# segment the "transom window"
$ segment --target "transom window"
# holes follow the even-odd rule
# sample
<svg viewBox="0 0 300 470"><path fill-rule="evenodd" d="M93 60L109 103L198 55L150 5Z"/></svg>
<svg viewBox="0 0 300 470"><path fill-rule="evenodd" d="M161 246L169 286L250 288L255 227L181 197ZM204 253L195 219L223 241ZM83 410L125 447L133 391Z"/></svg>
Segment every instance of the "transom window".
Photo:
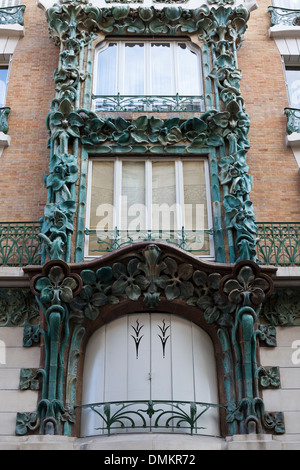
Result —
<svg viewBox="0 0 300 470"><path fill-rule="evenodd" d="M201 96L203 91L200 50L187 41L181 40L168 41L160 40L147 41L131 40L126 41L112 40L101 46L96 57L96 78L94 86L94 95L99 96L111 96L119 94L125 96L146 96L150 95L159 96L173 96L177 94L181 96ZM96 99L96 108L101 105L101 98Z"/></svg>
<svg viewBox="0 0 300 470"><path fill-rule="evenodd" d="M152 158L141 159L135 158L91 159L89 166L89 183L88 212L87 219L89 224L88 231L95 231L95 235L87 237L87 255L97 255L97 250L101 249L100 237L116 228L124 233L134 241L141 240L141 236L145 238L145 232L155 233L161 239L172 240L175 244L178 233L193 231L194 240L191 251L198 251L205 256L212 257L212 242L211 237L207 232L212 226L211 208L210 203L208 162L204 159L188 159L176 157Z"/></svg>

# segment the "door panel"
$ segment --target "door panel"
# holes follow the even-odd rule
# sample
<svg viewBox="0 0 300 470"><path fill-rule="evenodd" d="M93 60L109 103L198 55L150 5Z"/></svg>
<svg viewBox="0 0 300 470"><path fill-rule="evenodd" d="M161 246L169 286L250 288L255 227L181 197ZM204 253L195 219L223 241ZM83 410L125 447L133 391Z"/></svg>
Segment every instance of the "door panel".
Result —
<svg viewBox="0 0 300 470"><path fill-rule="evenodd" d="M83 404L115 401L122 402L141 400L145 402L128 405L110 405L110 413L120 413L120 419L113 424L118 429L111 432L149 432L149 428L161 432L184 432L185 422L180 427L176 427L177 420L169 420L169 427L156 429L154 425L157 413L150 419L145 412L148 400L170 401L174 402L172 406L164 403L154 404L154 409L164 413L158 424L164 426L173 409L183 414L190 414L190 404L176 405L176 401L218 403L217 380L213 345L207 334L193 323L177 315L154 313L144 313L142 314L133 314L121 317L102 327L93 334L87 346L84 368L83 383ZM95 428L103 425L103 420L93 411L85 409L82 414L82 435L93 435L103 433ZM201 419L201 423L206 429L197 431L202 434L219 435L218 410L211 407ZM123 418L122 409L135 423L135 428L126 430L122 425L129 426L131 421ZM144 422L140 415L140 409L144 410ZM147 427L142 427L144 423Z"/></svg>

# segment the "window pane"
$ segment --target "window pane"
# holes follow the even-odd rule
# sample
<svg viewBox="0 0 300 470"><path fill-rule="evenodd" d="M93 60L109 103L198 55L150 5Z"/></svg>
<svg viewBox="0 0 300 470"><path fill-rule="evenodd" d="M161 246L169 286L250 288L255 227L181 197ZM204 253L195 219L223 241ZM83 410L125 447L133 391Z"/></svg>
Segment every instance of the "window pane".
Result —
<svg viewBox="0 0 300 470"><path fill-rule="evenodd" d="M117 90L116 89L116 76L117 54L117 43L110 43L106 49L99 53L98 58L97 85L96 94L101 95L115 95Z"/></svg>
<svg viewBox="0 0 300 470"><path fill-rule="evenodd" d="M6 99L6 91L7 81L8 67L0 67L0 107L4 107Z"/></svg>
<svg viewBox="0 0 300 470"><path fill-rule="evenodd" d="M106 251L112 242L111 237L105 235L100 231L113 229L113 215L114 193L114 162L93 162L92 179L91 204L90 207L90 229L96 229L98 233L89 235L89 254L93 255L97 250ZM97 237L101 237L102 243L97 242Z"/></svg>
<svg viewBox="0 0 300 470"><path fill-rule="evenodd" d="M152 94L155 95L173 95L172 80L172 72L171 49L169 43L151 43L151 60L152 78L151 76Z"/></svg>
<svg viewBox="0 0 300 470"><path fill-rule="evenodd" d="M144 44L140 43L136 44L132 43L125 43L125 66L124 89L124 95L130 95L145 94L144 89L144 83L145 79L144 72Z"/></svg>
<svg viewBox="0 0 300 470"><path fill-rule="evenodd" d="M145 162L128 162L124 161L122 165L122 198L121 221L121 229L127 229L130 231L141 230L145 229L145 173Z"/></svg>
<svg viewBox="0 0 300 470"><path fill-rule="evenodd" d="M294 67L286 67L286 76L289 96L290 106L296 108L300 108L300 68Z"/></svg>
<svg viewBox="0 0 300 470"><path fill-rule="evenodd" d="M152 218L153 230L167 230L167 231L176 229L176 197L175 174L175 167L174 162L153 162L152 167Z"/></svg>
<svg viewBox="0 0 300 470"><path fill-rule="evenodd" d="M205 171L204 161L196 161L194 162L183 162L183 173L184 195L185 223L185 229L199 231L192 241L191 248L193 251L198 250L205 250L209 255L209 239L208 234L204 235L203 230L208 229L207 199L206 194Z"/></svg>
<svg viewBox="0 0 300 470"><path fill-rule="evenodd" d="M201 94L200 88L199 65L199 55L189 49L185 43L179 43L177 50L178 72L178 89L175 91L180 95L197 95Z"/></svg>

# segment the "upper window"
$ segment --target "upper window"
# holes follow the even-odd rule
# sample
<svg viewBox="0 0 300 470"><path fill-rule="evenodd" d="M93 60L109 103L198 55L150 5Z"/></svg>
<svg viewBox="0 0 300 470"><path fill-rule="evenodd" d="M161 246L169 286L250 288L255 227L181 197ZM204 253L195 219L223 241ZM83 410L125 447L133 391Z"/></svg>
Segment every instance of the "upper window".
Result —
<svg viewBox="0 0 300 470"><path fill-rule="evenodd" d="M202 83L202 72L200 50L186 41L165 41L161 40L145 41L130 40L126 41L112 40L101 47L97 55L96 66L96 80L94 86L94 95L114 96L119 94L125 96L173 96L177 94L181 96L200 96L203 90ZM96 109L101 101L96 99Z"/></svg>
<svg viewBox="0 0 300 470"><path fill-rule="evenodd" d="M285 69L287 86L288 90L289 97L290 107L295 108L299 108L300 110L300 67L298 66L286 66Z"/></svg>

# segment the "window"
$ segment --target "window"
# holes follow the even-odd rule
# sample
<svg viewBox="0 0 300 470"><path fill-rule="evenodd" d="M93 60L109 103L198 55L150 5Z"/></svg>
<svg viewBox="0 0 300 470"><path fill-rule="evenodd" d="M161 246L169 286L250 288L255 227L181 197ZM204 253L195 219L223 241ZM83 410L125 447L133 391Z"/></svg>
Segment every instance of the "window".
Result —
<svg viewBox="0 0 300 470"><path fill-rule="evenodd" d="M101 47L97 55L95 75L97 76L94 87L94 94L98 96L114 96L119 94L125 96L148 95L159 96L173 96L177 94L183 96L198 96L202 94L202 73L200 53L199 49L184 41L157 41L117 41L112 40ZM96 98L96 111L99 106L103 106L103 100Z"/></svg>
<svg viewBox="0 0 300 470"><path fill-rule="evenodd" d="M298 66L286 66L285 69L288 92L289 97L290 107L295 108L299 108L300 110L300 67Z"/></svg>
<svg viewBox="0 0 300 470"><path fill-rule="evenodd" d="M0 108L5 106L6 96L7 85L8 75L8 66L2 65L0 65Z"/></svg>
<svg viewBox="0 0 300 470"><path fill-rule="evenodd" d="M87 237L87 255L92 255L94 250L101 251L101 244L95 242L97 237L116 228L120 231L125 231L127 236L135 240L141 240L145 232L151 232L161 239L170 239L175 240L182 228L186 231L193 231L197 234L198 240L193 242L193 251L201 251L201 255L212 256L212 249L210 237L204 230L208 230L212 225L210 203L208 162L204 159L188 159L176 157L152 158L140 159L136 158L96 159L91 159L89 169L89 185L88 210L89 230L94 230L96 235Z"/></svg>

